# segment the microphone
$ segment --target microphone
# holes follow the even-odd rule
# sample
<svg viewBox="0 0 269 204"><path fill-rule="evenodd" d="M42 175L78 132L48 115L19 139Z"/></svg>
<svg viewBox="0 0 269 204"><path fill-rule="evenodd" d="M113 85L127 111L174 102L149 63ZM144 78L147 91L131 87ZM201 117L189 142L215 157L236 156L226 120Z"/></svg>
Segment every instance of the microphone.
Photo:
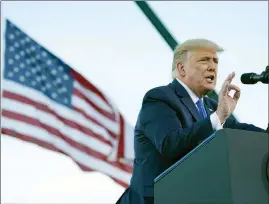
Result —
<svg viewBox="0 0 269 204"><path fill-rule="evenodd" d="M257 82L261 82L265 84L269 84L269 66L267 66L265 71L260 74L252 73L246 73L241 75L241 82L244 84L256 84Z"/></svg>

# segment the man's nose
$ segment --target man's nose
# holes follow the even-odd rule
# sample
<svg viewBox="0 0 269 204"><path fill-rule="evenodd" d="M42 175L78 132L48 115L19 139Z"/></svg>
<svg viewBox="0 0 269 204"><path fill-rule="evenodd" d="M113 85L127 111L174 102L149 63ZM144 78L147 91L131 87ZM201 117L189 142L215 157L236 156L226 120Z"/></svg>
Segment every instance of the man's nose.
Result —
<svg viewBox="0 0 269 204"><path fill-rule="evenodd" d="M209 65L207 71L212 72L216 71L217 66L215 65Z"/></svg>
<svg viewBox="0 0 269 204"><path fill-rule="evenodd" d="M215 71L217 67L217 63L212 59L208 61L208 69L210 69L210 71Z"/></svg>

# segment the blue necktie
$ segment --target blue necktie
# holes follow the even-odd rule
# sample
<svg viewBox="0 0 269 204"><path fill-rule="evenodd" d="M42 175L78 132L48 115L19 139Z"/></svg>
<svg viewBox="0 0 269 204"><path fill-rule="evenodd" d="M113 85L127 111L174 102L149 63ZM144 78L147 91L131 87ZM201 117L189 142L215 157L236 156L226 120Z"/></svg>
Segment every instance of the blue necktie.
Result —
<svg viewBox="0 0 269 204"><path fill-rule="evenodd" d="M199 99L196 103L198 107L198 109L200 113L200 114L203 119L207 117L207 115L203 102L202 98L199 98Z"/></svg>

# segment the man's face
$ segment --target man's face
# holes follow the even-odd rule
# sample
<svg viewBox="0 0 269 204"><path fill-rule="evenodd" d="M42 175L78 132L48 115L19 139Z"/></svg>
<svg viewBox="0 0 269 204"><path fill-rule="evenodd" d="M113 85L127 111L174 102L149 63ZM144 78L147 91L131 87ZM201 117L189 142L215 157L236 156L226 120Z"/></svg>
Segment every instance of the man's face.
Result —
<svg viewBox="0 0 269 204"><path fill-rule="evenodd" d="M184 64L184 73L185 71L184 81L190 89L191 88L199 97L206 94L210 91L211 91L215 88L217 79L218 63L218 59L217 54L215 51L203 49L200 49L193 52L191 52L191 54Z"/></svg>

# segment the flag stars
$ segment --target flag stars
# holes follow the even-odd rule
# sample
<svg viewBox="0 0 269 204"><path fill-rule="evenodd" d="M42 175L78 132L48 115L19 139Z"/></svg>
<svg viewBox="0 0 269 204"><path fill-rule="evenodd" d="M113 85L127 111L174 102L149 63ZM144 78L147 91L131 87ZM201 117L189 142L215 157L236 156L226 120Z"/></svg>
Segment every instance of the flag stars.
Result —
<svg viewBox="0 0 269 204"><path fill-rule="evenodd" d="M64 80L68 80L69 78L67 74L66 74L63 76Z"/></svg>
<svg viewBox="0 0 269 204"><path fill-rule="evenodd" d="M25 52L28 54L30 54L31 50L30 52L30 49L26 48L28 49L25 49Z"/></svg>
<svg viewBox="0 0 269 204"><path fill-rule="evenodd" d="M68 99L66 98L65 97L63 101L66 105L68 103Z"/></svg>
<svg viewBox="0 0 269 204"><path fill-rule="evenodd" d="M20 42L23 46L25 43L26 42L22 39L21 38Z"/></svg>
<svg viewBox="0 0 269 204"><path fill-rule="evenodd" d="M41 67L38 65L37 64L36 69L38 72L41 71Z"/></svg>
<svg viewBox="0 0 269 204"><path fill-rule="evenodd" d="M31 63L30 59L27 59L25 60L28 65Z"/></svg>
<svg viewBox="0 0 269 204"><path fill-rule="evenodd" d="M25 77L24 76L20 76L19 79L22 83L23 82L25 81Z"/></svg>
<svg viewBox="0 0 269 204"><path fill-rule="evenodd" d="M43 76L42 74L41 79L45 81L47 77L44 75Z"/></svg>
<svg viewBox="0 0 269 204"><path fill-rule="evenodd" d="M9 77L13 77L14 76L13 72L10 71L8 74Z"/></svg>
<svg viewBox="0 0 269 204"><path fill-rule="evenodd" d="M55 80L52 82L54 86L57 86L57 81Z"/></svg>
<svg viewBox="0 0 269 204"><path fill-rule="evenodd" d="M59 91L57 91L59 94L64 93L68 90L64 87L61 88L57 90Z"/></svg>
<svg viewBox="0 0 269 204"><path fill-rule="evenodd" d="M10 40L13 40L15 38L13 34L10 34L9 37Z"/></svg>
<svg viewBox="0 0 269 204"><path fill-rule="evenodd" d="M60 84L62 81L59 77L58 79L57 77L56 82Z"/></svg>
<svg viewBox="0 0 269 204"><path fill-rule="evenodd" d="M16 61L17 60L21 59L20 58L20 57L17 53L15 56Z"/></svg>
<svg viewBox="0 0 269 204"><path fill-rule="evenodd" d="M17 29L17 31L15 31L15 33L18 37L20 34L20 33Z"/></svg>
<svg viewBox="0 0 269 204"><path fill-rule="evenodd" d="M19 70L19 68L18 67L14 67L14 72L18 72Z"/></svg>
<svg viewBox="0 0 269 204"><path fill-rule="evenodd" d="M22 50L21 49L20 54L22 57L25 56L25 52Z"/></svg>
<svg viewBox="0 0 269 204"><path fill-rule="evenodd" d="M41 77L39 76L37 76L36 79L39 83L41 81Z"/></svg>
<svg viewBox="0 0 269 204"><path fill-rule="evenodd" d="M32 50L30 51L35 51L37 49L33 46L32 45L30 49Z"/></svg>
<svg viewBox="0 0 269 204"><path fill-rule="evenodd" d="M10 33L7 33L7 39L8 45L6 49L7 53L6 64L8 68L6 70L5 75L8 79L29 87L38 91L44 94L50 98L50 99L67 106L71 105L72 89L73 85L73 81L72 77L68 72L69 67L66 66L65 63L56 57L54 57L51 53L35 42L29 37L15 27L14 27Z"/></svg>
<svg viewBox="0 0 269 204"><path fill-rule="evenodd" d="M58 90L58 92L63 93L67 91L68 90L64 87L62 87L62 88Z"/></svg>
<svg viewBox="0 0 269 204"><path fill-rule="evenodd" d="M51 60L47 60L47 65L51 65L52 63L52 61Z"/></svg>
<svg viewBox="0 0 269 204"><path fill-rule="evenodd" d="M32 71L31 72L34 74L38 71L34 68L30 70Z"/></svg>
<svg viewBox="0 0 269 204"><path fill-rule="evenodd" d="M57 95L56 93L52 93L51 97L52 95L52 99L53 97L54 99L58 96Z"/></svg>
<svg viewBox="0 0 269 204"><path fill-rule="evenodd" d="M58 70L61 71L65 70L64 69L63 66L59 65L61 66L58 66Z"/></svg>
<svg viewBox="0 0 269 204"><path fill-rule="evenodd" d="M14 45L14 47L18 48L19 47L19 43L17 42L15 42Z"/></svg>
<svg viewBox="0 0 269 204"><path fill-rule="evenodd" d="M50 89L51 88L51 84L47 83L46 85L47 89Z"/></svg>
<svg viewBox="0 0 269 204"><path fill-rule="evenodd" d="M25 74L25 76L29 77L31 74L28 70Z"/></svg>
<svg viewBox="0 0 269 204"><path fill-rule="evenodd" d="M8 62L9 65L12 65L14 63L13 59L9 59Z"/></svg>
<svg viewBox="0 0 269 204"><path fill-rule="evenodd" d="M12 52L16 49L12 46L10 46L9 49L10 52Z"/></svg>
<svg viewBox="0 0 269 204"><path fill-rule="evenodd" d="M56 75L57 73L57 72L54 68L51 72L52 75Z"/></svg>
<svg viewBox="0 0 269 204"><path fill-rule="evenodd" d="M44 93L46 91L46 87L41 87L41 89Z"/></svg>
<svg viewBox="0 0 269 204"><path fill-rule="evenodd" d="M25 37L25 42L29 43L30 42L30 38L29 37Z"/></svg>
<svg viewBox="0 0 269 204"><path fill-rule="evenodd" d="M43 50L41 54L43 57L47 57L47 53L44 51Z"/></svg>
<svg viewBox="0 0 269 204"><path fill-rule="evenodd" d="M20 65L20 68L24 69L22 68L26 68L25 67L24 63L20 63L19 67Z"/></svg>

